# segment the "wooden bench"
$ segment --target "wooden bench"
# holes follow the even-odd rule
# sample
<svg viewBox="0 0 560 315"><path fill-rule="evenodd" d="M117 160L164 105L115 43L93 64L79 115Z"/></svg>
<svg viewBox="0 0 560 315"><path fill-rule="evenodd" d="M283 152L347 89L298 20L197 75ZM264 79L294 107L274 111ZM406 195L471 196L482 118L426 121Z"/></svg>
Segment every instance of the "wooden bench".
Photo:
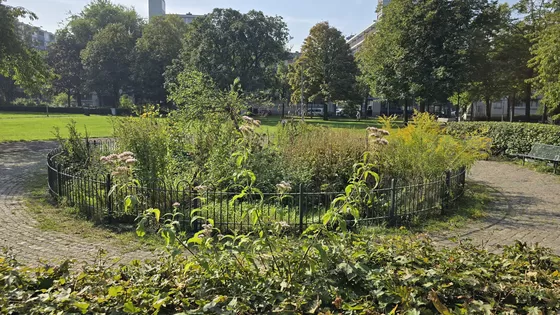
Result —
<svg viewBox="0 0 560 315"><path fill-rule="evenodd" d="M523 165L526 159L545 161L550 162L554 165L554 174L556 174L558 166L560 163L560 146L549 145L537 143L535 143L528 154L518 154L514 156L524 159L523 160Z"/></svg>

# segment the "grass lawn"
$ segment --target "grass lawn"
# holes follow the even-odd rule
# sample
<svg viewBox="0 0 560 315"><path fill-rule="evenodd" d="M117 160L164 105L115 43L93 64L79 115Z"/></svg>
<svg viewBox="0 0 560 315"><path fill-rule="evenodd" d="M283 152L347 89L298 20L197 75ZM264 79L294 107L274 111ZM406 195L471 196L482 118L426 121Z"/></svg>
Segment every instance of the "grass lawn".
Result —
<svg viewBox="0 0 560 315"><path fill-rule="evenodd" d="M106 137L112 135L112 116L101 116L97 115L87 116L79 114L50 114L47 118L46 114L32 113L0 113L0 142L17 141L22 141L45 140L55 139L55 127L60 128L61 135L66 136L67 132L66 126L71 120L75 120L79 131L84 134L86 129L90 137Z"/></svg>
<svg viewBox="0 0 560 315"><path fill-rule="evenodd" d="M21 141L48 140L55 139L55 127L60 128L61 136L67 136L67 132L66 125L72 120L76 120L78 131L84 134L86 129L90 137L107 137L112 135L113 127L113 120L118 119L111 116L103 116L97 115L87 116L79 114L50 114L47 118L46 114L36 113L0 113L0 142ZM352 129L356 131L365 133L365 129L369 126L379 126L377 119L372 119L357 121L354 119L332 119L326 122L321 118L316 117L314 118L306 118L306 122L310 124L334 128ZM279 116L274 116L265 118L255 117L262 121L262 131L270 133L275 133L281 120Z"/></svg>

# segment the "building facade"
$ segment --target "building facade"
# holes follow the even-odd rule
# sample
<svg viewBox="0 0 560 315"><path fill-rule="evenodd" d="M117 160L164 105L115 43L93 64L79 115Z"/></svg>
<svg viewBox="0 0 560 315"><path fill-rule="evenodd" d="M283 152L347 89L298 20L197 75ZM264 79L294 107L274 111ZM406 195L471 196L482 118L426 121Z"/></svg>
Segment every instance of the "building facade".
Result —
<svg viewBox="0 0 560 315"><path fill-rule="evenodd" d="M156 16L161 16L166 15L166 5L165 0L148 0L148 13L149 19ZM189 12L190 13L184 14L176 14L187 24L192 23L193 20L197 17L202 16L200 15L195 15Z"/></svg>
<svg viewBox="0 0 560 315"><path fill-rule="evenodd" d="M52 33L31 25L19 22L18 27L20 35L24 41L28 43L32 47L42 51L46 50L49 44L55 40L55 35Z"/></svg>

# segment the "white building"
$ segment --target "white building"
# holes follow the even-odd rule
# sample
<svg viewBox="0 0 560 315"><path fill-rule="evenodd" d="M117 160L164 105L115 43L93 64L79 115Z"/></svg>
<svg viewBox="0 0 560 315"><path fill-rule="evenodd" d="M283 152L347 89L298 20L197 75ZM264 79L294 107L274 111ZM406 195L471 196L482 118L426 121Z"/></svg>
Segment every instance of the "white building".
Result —
<svg viewBox="0 0 560 315"><path fill-rule="evenodd" d="M150 19L155 16L159 16L166 15L166 5L165 0L148 0L148 13L149 19ZM184 14L177 14L184 22L188 24L192 22L195 18L200 16L202 15L195 15L189 12L190 13Z"/></svg>
<svg viewBox="0 0 560 315"><path fill-rule="evenodd" d="M23 23L19 22L18 25L20 36L34 48L41 50L46 50L49 43L53 42L55 39L55 35L52 33L44 30L38 27Z"/></svg>

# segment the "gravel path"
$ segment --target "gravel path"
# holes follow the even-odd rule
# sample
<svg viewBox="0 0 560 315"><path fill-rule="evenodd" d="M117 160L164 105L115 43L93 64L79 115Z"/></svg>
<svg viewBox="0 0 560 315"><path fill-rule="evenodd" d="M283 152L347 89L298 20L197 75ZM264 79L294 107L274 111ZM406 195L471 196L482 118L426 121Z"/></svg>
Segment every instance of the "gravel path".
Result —
<svg viewBox="0 0 560 315"><path fill-rule="evenodd" d="M58 261L66 259L75 259L79 262L93 261L101 248L107 250L107 258L122 258L122 261L128 261L132 259L144 259L153 257L153 253L137 251L125 253L122 249L113 247L109 244L95 243L73 235L37 229L37 222L24 207L24 198L26 183L32 175L41 172L45 174L45 187L46 185L46 173L45 160L47 152L57 145L53 142L14 142L14 143L0 143L0 248L9 247L19 260L33 264L38 264L39 260L52 261Z"/></svg>
<svg viewBox="0 0 560 315"><path fill-rule="evenodd" d="M478 161L469 174L470 180L490 187L493 191L493 200L489 207L490 215L481 222L471 225L467 228L438 235L437 239L448 238L471 239L475 244L479 244L494 252L499 251L501 246L513 244L517 240L531 244L538 244L552 249L554 253L560 255L560 179L556 175L539 173L513 164L488 161ZM453 242L447 240L442 240L444 244Z"/></svg>

